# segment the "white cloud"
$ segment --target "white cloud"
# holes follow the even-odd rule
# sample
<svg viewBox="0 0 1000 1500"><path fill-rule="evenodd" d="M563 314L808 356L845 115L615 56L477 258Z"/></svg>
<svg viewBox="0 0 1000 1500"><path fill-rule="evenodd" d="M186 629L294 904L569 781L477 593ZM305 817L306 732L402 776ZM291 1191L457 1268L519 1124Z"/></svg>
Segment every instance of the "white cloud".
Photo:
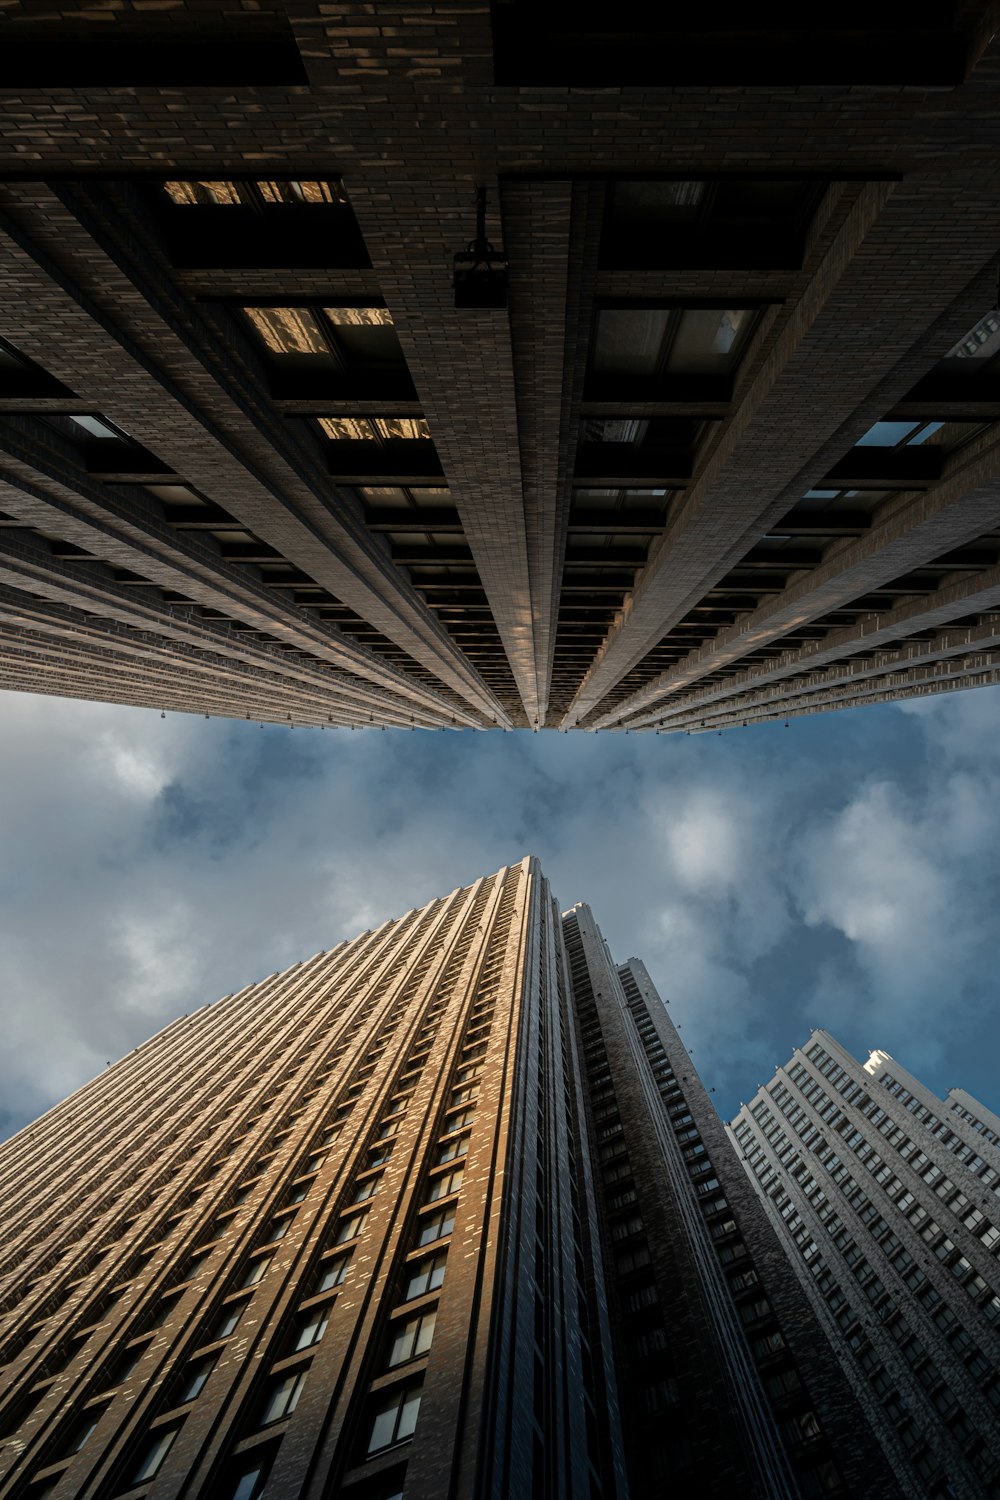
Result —
<svg viewBox="0 0 1000 1500"><path fill-rule="evenodd" d="M832 716L795 735L761 730L711 740L641 736L317 734L6 694L0 701L6 731L0 742L0 1003L8 1045L0 1059L0 1098L15 1119L36 1112L178 1015L530 852L538 854L561 902L589 901L618 958L642 956L719 1095L744 1096L817 1024L848 1028L847 1045L884 1045L915 1065L941 1048L928 1029L946 995L950 1052L980 1026L992 995L991 925L1000 883L1000 694L964 695L954 722L940 700L903 718L893 708ZM859 731L879 712L907 731L891 750Z"/></svg>
<svg viewBox="0 0 1000 1500"><path fill-rule="evenodd" d="M660 815L664 839L673 870L680 883L693 891L717 894L736 885L742 877L745 858L746 824L733 797L701 786L682 803L662 808Z"/></svg>
<svg viewBox="0 0 1000 1500"><path fill-rule="evenodd" d="M890 786L883 782L867 785L840 814L814 828L805 842L804 857L806 873L803 914L809 926L827 921L888 969L908 963L916 945L926 944L939 929L948 905L947 885L926 846L922 828L904 808Z"/></svg>

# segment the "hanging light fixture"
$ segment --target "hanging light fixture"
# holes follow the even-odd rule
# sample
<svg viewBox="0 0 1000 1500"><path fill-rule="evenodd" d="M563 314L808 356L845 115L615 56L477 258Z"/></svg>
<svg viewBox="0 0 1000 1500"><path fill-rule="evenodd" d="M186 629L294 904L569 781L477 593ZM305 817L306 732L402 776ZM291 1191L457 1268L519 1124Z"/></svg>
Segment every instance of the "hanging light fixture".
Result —
<svg viewBox="0 0 1000 1500"><path fill-rule="evenodd" d="M487 189L479 186L476 191L476 238L469 242L465 250L455 255L453 276L455 308L506 308L508 299L508 261L502 250L497 250L486 237L486 207Z"/></svg>

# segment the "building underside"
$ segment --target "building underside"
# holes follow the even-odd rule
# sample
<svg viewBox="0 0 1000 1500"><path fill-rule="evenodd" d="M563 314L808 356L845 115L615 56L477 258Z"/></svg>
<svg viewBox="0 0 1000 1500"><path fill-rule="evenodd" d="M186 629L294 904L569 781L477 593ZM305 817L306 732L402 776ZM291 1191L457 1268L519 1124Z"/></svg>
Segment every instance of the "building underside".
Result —
<svg viewBox="0 0 1000 1500"><path fill-rule="evenodd" d="M785 31L773 5L647 32L637 7L497 0L492 5L263 3L253 9L64 5L60 20L23 0L0 18L0 687L294 724L704 731L1000 682L1000 311L1000 47L988 4L850 7L819 28ZM486 189L485 235L506 259L478 306L455 306L454 261L476 237L477 190Z"/></svg>

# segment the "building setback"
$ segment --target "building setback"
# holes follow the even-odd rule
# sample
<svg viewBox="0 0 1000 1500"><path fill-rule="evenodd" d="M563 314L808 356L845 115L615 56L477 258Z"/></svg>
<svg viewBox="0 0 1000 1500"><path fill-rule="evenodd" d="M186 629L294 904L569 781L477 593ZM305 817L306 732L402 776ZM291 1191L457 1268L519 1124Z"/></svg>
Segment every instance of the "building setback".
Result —
<svg viewBox="0 0 1000 1500"><path fill-rule="evenodd" d="M876 1050L862 1066L825 1031L818 1031L733 1120L730 1130L757 1194L794 1264L819 1320L836 1348L856 1394L910 1500L992 1500L1000 1494L1000 1279L1000 1119L959 1088L941 1100L885 1053Z"/></svg>
<svg viewBox="0 0 1000 1500"><path fill-rule="evenodd" d="M1000 312L1000 44L987 0L884 10L847 6L791 33L773 7L714 9L711 24L586 3L380 0L77 4L8 0L0 27L0 687L285 723L446 728L547 727L696 733L1000 681Z"/></svg>
<svg viewBox="0 0 1000 1500"><path fill-rule="evenodd" d="M623 1500L628 1496L900 1499L900 1494L642 964L615 967L586 906L561 917L536 862L528 859L177 1021L11 1140L0 1153L6 1253L0 1284L0 1495L6 1500L196 1500L423 1500L522 1497Z"/></svg>

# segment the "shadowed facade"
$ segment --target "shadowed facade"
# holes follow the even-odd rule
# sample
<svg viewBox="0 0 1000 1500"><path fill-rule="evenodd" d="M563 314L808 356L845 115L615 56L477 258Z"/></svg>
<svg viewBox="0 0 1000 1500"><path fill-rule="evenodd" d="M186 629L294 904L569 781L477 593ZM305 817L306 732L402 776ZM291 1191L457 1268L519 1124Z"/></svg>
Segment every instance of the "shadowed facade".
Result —
<svg viewBox="0 0 1000 1500"><path fill-rule="evenodd" d="M1000 53L988 4L852 7L791 33L774 7L718 8L702 23L551 0L472 6L265 1L250 12L213 4L38 7L14 0L0 19L0 686L280 723L434 728L547 727L694 733L998 681L1000 320L997 310ZM457 307L452 268L475 236L477 190L485 188L485 236L506 258L505 297Z"/></svg>
<svg viewBox="0 0 1000 1500"><path fill-rule="evenodd" d="M934 1500L955 1495L984 1500L1000 1495L1000 1277L997 1270L1000 1219L1000 1119L962 1089L952 1089L943 1101L887 1054L876 1050L862 1065L825 1031L816 1031L731 1123L730 1132L751 1181L829 1337L841 1349L848 1376L910 1500Z"/></svg>

